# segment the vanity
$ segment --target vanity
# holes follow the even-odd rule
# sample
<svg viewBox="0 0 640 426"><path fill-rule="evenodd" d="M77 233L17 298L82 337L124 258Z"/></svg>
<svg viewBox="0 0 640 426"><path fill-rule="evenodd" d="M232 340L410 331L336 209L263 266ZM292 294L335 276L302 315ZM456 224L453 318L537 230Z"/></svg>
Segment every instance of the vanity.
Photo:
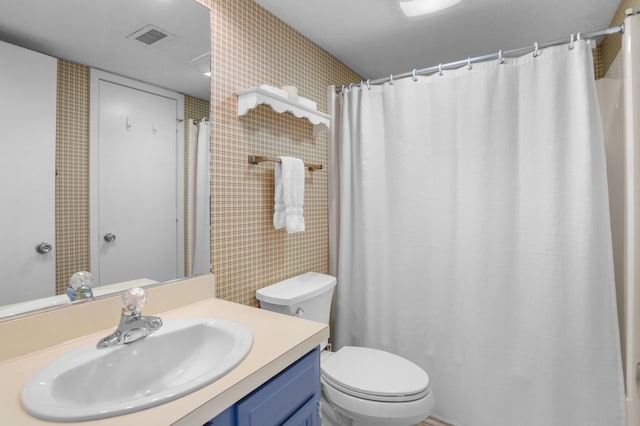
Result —
<svg viewBox="0 0 640 426"><path fill-rule="evenodd" d="M137 424L142 425L205 425L209 426L252 425L319 425L320 369L318 345L330 334L326 325L233 303L214 298L214 276L206 275L148 289L149 301L144 313L160 316L164 321L192 318L217 318L236 322L248 328L253 333L253 346L247 355L233 370L207 386L167 403L125 415L74 424L109 425ZM0 349L0 376L4 385L0 388L0 424L19 425L61 424L37 419L25 412L21 403L21 390L30 378L53 360L75 348L95 345L100 338L113 331L120 314L120 296L112 296L103 299L5 321L0 323L0 334L5 342L16 342L11 349ZM61 332L56 336L40 332L43 322L55 322Z"/></svg>
<svg viewBox="0 0 640 426"><path fill-rule="evenodd" d="M320 426L320 367L319 350L317 347L266 383L210 421L205 426L253 426L272 425L295 426Z"/></svg>

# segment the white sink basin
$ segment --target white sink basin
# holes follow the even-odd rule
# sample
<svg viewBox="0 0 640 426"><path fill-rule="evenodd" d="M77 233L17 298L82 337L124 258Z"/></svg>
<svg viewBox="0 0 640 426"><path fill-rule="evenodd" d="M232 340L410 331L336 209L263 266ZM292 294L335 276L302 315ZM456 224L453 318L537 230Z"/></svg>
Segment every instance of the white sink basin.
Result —
<svg viewBox="0 0 640 426"><path fill-rule="evenodd" d="M242 361L252 347L253 337L249 329L235 322L219 319L186 319L165 322L162 328L144 339L129 344L98 350L94 346L76 348L55 360L33 376L22 390L22 401L27 412L36 417L51 421L73 421L92 420L124 414L159 405L187 394L207 385L226 374Z"/></svg>

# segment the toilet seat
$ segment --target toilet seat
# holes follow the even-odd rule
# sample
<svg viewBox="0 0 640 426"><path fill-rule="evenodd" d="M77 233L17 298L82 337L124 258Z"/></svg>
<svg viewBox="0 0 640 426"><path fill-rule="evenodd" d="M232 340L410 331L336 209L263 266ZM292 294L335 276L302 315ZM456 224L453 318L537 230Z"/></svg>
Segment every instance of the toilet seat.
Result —
<svg viewBox="0 0 640 426"><path fill-rule="evenodd" d="M322 380L325 385L348 395L365 400L385 402L408 402L420 400L430 393L428 375L414 363L396 355L383 351L369 348L345 346L321 363L322 375Z"/></svg>

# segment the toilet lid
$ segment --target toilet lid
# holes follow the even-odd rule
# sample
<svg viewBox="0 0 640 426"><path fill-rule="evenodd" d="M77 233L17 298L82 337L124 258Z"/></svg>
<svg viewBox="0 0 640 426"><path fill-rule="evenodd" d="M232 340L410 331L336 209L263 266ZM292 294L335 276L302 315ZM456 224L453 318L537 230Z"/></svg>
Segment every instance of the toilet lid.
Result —
<svg viewBox="0 0 640 426"><path fill-rule="evenodd" d="M321 363L323 379L325 383L346 393L362 398L380 401L409 401L421 398L429 393L429 378L425 371L413 363L399 356L384 351L368 348L345 346Z"/></svg>

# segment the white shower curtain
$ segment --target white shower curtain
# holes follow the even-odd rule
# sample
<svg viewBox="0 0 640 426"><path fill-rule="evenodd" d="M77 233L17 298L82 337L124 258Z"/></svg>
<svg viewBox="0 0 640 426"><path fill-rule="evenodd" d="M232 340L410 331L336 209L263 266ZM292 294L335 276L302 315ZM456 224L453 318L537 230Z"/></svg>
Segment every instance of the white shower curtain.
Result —
<svg viewBox="0 0 640 426"><path fill-rule="evenodd" d="M546 49L539 55L473 65L473 70L463 69L367 88L347 90L343 98L339 149L340 195L336 345L368 345L397 353L419 364L428 372L436 402L434 415L459 426L624 426L624 397L617 321L604 153L589 44L580 41L572 51L565 46Z"/></svg>
<svg viewBox="0 0 640 426"><path fill-rule="evenodd" d="M202 121L196 124L193 119L189 119L188 152L189 173L188 178L188 239L187 276L203 274L211 271L210 230L210 218L209 211L210 195L209 166L210 160L209 137L209 121Z"/></svg>

